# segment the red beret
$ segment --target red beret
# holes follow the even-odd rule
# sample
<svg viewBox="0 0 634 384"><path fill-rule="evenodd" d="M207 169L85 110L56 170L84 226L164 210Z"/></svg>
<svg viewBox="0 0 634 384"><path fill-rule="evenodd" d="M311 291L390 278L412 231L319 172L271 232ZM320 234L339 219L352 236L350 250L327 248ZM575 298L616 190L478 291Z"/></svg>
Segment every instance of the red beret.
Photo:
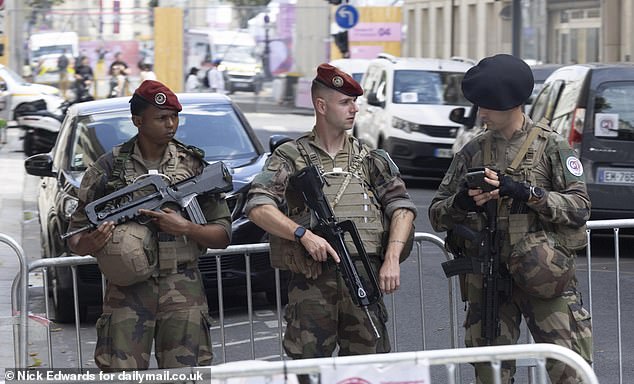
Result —
<svg viewBox="0 0 634 384"><path fill-rule="evenodd" d="M329 64L323 63L317 67L317 75L314 80L330 88L349 96L357 97L363 95L363 90L359 84L348 74L336 67Z"/></svg>
<svg viewBox="0 0 634 384"><path fill-rule="evenodd" d="M144 80L141 84L135 91L133 97L139 97L148 103L158 108L175 110L179 112L183 109L176 95L166 86L159 81L151 80Z"/></svg>

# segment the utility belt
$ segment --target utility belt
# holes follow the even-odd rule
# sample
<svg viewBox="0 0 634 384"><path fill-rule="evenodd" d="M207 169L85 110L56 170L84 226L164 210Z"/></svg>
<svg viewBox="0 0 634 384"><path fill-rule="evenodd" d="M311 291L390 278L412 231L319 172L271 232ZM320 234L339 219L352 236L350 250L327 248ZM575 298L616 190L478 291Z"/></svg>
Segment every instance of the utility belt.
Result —
<svg viewBox="0 0 634 384"><path fill-rule="evenodd" d="M158 264L156 270L156 276L165 276L183 272L189 269L193 269L197 267L198 256L202 254L202 250L195 241L189 241L185 236L176 236L163 232L157 232L158 250Z"/></svg>

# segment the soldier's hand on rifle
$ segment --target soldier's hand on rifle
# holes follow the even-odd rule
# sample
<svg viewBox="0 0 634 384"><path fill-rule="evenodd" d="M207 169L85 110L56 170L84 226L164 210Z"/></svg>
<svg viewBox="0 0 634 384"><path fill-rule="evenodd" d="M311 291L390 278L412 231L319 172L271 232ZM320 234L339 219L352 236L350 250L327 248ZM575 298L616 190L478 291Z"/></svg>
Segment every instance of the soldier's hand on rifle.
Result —
<svg viewBox="0 0 634 384"><path fill-rule="evenodd" d="M174 235L187 235L192 222L183 217L178 211L166 207L156 211L144 209L139 209L139 214L146 216L152 219L153 222L156 223L161 231Z"/></svg>
<svg viewBox="0 0 634 384"><path fill-rule="evenodd" d="M69 238L68 243L69 248L76 254L82 256L92 254L104 247L111 238L115 226L115 222L107 221L98 226L94 231L79 233Z"/></svg>
<svg viewBox="0 0 634 384"><path fill-rule="evenodd" d="M336 263L340 263L340 259L333 247L327 242L327 240L317 235L311 231L307 229L305 235L301 237L300 241L306 250L313 259L320 262L326 262L329 255Z"/></svg>

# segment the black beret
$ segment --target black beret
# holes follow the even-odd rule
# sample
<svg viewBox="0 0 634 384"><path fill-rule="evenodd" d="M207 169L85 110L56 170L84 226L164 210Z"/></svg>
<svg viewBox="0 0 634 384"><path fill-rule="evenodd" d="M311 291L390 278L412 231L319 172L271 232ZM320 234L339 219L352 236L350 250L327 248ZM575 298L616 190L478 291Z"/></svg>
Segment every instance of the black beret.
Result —
<svg viewBox="0 0 634 384"><path fill-rule="evenodd" d="M138 97L160 109L170 109L179 112L183 109L176 95L166 86L159 81L151 80L144 80L141 84L134 92L133 97Z"/></svg>
<svg viewBox="0 0 634 384"><path fill-rule="evenodd" d="M462 82L462 90L465 98L476 105L487 109L503 111L516 107L525 103L531 95L534 85L532 70L524 61L514 56L506 54L499 54L482 59L478 64L467 71Z"/></svg>
<svg viewBox="0 0 634 384"><path fill-rule="evenodd" d="M363 90L359 84L350 75L336 67L326 63L320 64L317 69L317 75L314 80L330 88L349 96L357 97L363 95Z"/></svg>

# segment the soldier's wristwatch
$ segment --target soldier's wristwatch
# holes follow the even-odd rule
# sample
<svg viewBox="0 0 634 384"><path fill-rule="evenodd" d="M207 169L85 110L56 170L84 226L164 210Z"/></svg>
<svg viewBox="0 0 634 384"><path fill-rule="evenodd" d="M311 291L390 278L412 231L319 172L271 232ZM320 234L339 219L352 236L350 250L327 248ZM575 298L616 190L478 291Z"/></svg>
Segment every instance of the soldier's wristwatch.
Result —
<svg viewBox="0 0 634 384"><path fill-rule="evenodd" d="M531 202L535 202L540 200L544 197L545 193L544 189L539 187L534 186L530 186L530 194L529 201Z"/></svg>
<svg viewBox="0 0 634 384"><path fill-rule="evenodd" d="M294 232L295 241L300 242L301 238L305 235L306 231L306 229L302 226L298 226Z"/></svg>

